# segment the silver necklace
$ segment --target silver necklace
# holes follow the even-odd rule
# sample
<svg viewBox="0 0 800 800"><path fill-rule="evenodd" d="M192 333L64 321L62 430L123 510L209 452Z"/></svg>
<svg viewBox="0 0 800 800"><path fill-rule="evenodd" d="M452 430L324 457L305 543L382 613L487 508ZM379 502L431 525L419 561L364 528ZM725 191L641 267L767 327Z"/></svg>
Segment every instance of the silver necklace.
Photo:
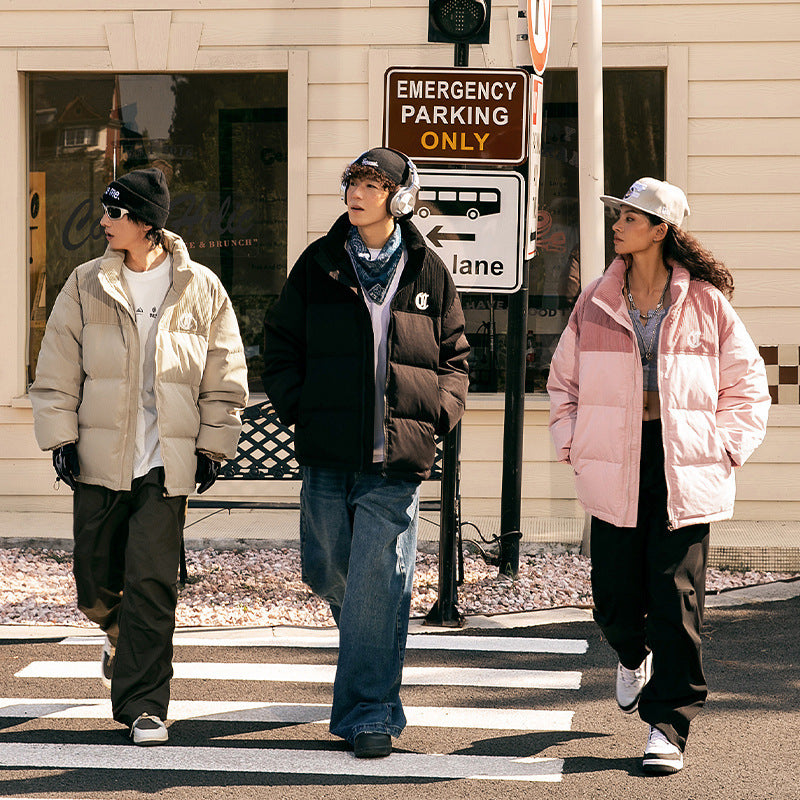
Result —
<svg viewBox="0 0 800 800"><path fill-rule="evenodd" d="M656 314L654 311L652 316L648 320L648 324L652 324L649 340L646 340L646 333L645 326L643 326L638 314L631 314L631 316L636 336L640 343L640 347L643 363L649 362L652 359L656 336L659 328L658 322L658 318L663 311Z"/></svg>
<svg viewBox="0 0 800 800"><path fill-rule="evenodd" d="M649 317L659 312L663 307L664 299L672 277L672 269L668 267L668 273L666 281L660 297L654 309L650 312L642 313L637 306L629 287L629 275L630 267L625 271L624 281L624 285L626 293L631 309L637 312L640 317L645 320Z"/></svg>
<svg viewBox="0 0 800 800"><path fill-rule="evenodd" d="M625 289L632 313L631 317L636 335L641 345L643 363L652 360L656 336L659 328L658 317L664 314L664 302L667 290L669 286L672 274L671 268L669 268L666 283L656 306L653 310L644 314L637 307L629 287L628 276L628 269L625 274ZM649 342L646 338L646 326L652 323L652 328L649 338ZM644 318L645 324L641 324Z"/></svg>

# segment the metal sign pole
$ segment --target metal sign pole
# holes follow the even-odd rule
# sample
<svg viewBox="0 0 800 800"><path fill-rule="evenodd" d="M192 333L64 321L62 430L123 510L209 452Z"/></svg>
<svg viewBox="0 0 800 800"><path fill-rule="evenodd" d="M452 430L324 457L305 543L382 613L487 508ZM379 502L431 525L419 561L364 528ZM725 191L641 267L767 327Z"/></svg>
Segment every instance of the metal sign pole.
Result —
<svg viewBox="0 0 800 800"><path fill-rule="evenodd" d="M464 618L457 608L458 599L457 594L457 535L460 522L458 513L459 503L459 465L461 422L444 438L443 447L440 518L438 599L425 617L424 624L448 627L461 627L464 623Z"/></svg>
<svg viewBox="0 0 800 800"><path fill-rule="evenodd" d="M519 569L519 543L522 536L521 525L522 464L524 419L526 357L528 303L528 262L524 261L521 289L509 297L507 333L507 350L502 478L500 532L499 573L513 578L517 577Z"/></svg>
<svg viewBox="0 0 800 800"><path fill-rule="evenodd" d="M439 552L439 572L438 599L425 618L425 624L436 625L447 627L461 627L464 623L464 618L457 608L457 538L460 521L458 517L459 497L459 470L461 422L444 438L442 469ZM468 43L455 43L454 48L454 66L468 67Z"/></svg>

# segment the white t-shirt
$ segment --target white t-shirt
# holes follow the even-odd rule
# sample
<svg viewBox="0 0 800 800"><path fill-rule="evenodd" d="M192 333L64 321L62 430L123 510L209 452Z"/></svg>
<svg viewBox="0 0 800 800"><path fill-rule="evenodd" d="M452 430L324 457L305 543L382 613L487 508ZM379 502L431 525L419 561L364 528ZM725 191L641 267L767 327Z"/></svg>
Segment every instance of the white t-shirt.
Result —
<svg viewBox="0 0 800 800"><path fill-rule="evenodd" d="M391 302L396 293L407 257L405 247L381 305L375 303L364 290L364 299L372 321L374 352L375 386L375 407L373 463L378 463L384 461L385 433L384 427L385 405L385 393L387 373L387 349L388 329L391 316ZM381 253L381 248L375 249L369 248L370 257L372 261Z"/></svg>
<svg viewBox="0 0 800 800"><path fill-rule="evenodd" d="M153 467L164 466L160 449L154 388L155 354L157 323L163 303L172 281L172 258L168 253L166 259L155 268L142 272L136 272L123 265L123 278L134 308L138 330L140 347L139 371L140 393L136 432L133 477L137 478L147 474Z"/></svg>

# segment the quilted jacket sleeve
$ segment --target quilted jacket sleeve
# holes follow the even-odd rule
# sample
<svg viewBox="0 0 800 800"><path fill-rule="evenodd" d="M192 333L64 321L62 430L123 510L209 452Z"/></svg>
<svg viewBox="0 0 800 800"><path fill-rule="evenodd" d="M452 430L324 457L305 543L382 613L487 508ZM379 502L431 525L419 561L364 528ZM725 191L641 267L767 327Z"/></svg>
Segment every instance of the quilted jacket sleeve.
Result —
<svg viewBox="0 0 800 800"><path fill-rule="evenodd" d="M82 316L76 276L74 271L69 277L57 298L47 323L37 363L35 380L29 390L34 419L34 430L38 445L43 450L52 450L64 444L78 441L78 419L77 410L80 403L84 376L82 365Z"/></svg>
<svg viewBox="0 0 800 800"><path fill-rule="evenodd" d="M200 413L200 427L196 443L196 449L218 457L233 458L236 453L241 427L241 412L247 404L248 394L247 367L237 320L230 300L220 285L220 305L211 322L206 361L199 389L198 405Z"/></svg>
<svg viewBox="0 0 800 800"><path fill-rule="evenodd" d="M570 463L570 453L577 416L579 384L579 355L580 343L578 322L585 300L583 294L579 299L561 336L551 362L547 385L550 402L550 417L549 426L557 457L560 462Z"/></svg>
<svg viewBox="0 0 800 800"><path fill-rule="evenodd" d="M764 362L740 319L726 300L720 299L723 305L720 327L720 361L719 394L716 415L717 428L734 466L741 466L761 443L765 435L770 404L770 399Z"/></svg>
<svg viewBox="0 0 800 800"><path fill-rule="evenodd" d="M465 333L465 322L462 308L455 288L449 280L450 302L442 320L438 374L440 412L437 428L438 435L445 435L453 429L461 418L465 409L466 396L468 389L468 370L467 359L470 349Z"/></svg>

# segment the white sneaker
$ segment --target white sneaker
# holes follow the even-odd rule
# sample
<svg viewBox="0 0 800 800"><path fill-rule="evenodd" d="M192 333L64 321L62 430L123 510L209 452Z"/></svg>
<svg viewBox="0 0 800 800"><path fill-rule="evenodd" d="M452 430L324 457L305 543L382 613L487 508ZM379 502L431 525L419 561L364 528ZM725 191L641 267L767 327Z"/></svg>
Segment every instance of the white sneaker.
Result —
<svg viewBox="0 0 800 800"><path fill-rule="evenodd" d="M130 735L134 744L144 746L161 744L168 741L168 733L164 722L158 717L146 713L142 713L134 722L131 727Z"/></svg>
<svg viewBox="0 0 800 800"><path fill-rule="evenodd" d="M113 672L113 668L115 648L111 646L108 636L106 635L102 650L101 661L101 678L104 685L107 689L111 689L111 683Z"/></svg>
<svg viewBox="0 0 800 800"><path fill-rule="evenodd" d="M646 773L661 775L673 774L683 768L683 755L679 748L670 742L664 734L657 728L650 726L649 736L642 763L642 768Z"/></svg>
<svg viewBox="0 0 800 800"><path fill-rule="evenodd" d="M652 670L652 653L649 653L637 669L631 670L618 663L616 682L616 700L621 710L628 715L637 710L640 697L645 686L651 678Z"/></svg>

